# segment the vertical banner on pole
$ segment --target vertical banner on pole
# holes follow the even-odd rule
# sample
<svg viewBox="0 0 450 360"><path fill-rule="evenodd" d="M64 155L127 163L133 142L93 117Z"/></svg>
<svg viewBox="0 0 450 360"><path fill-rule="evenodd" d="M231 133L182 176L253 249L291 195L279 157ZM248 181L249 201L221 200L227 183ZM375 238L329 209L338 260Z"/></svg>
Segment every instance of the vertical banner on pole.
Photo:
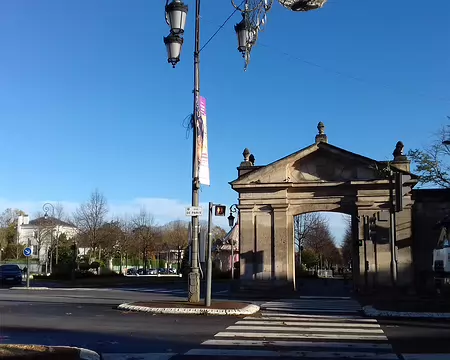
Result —
<svg viewBox="0 0 450 360"><path fill-rule="evenodd" d="M202 185L210 186L210 172L209 168L208 147L207 115L206 112L206 99L200 96L198 104L197 121L197 150L199 166L199 180Z"/></svg>

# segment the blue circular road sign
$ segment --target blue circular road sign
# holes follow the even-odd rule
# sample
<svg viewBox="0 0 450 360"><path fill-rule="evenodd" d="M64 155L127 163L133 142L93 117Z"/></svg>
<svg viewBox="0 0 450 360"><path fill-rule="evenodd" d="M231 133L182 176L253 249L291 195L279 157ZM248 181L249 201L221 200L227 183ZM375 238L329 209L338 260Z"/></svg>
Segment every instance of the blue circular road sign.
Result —
<svg viewBox="0 0 450 360"><path fill-rule="evenodd" d="M33 248L27 247L23 250L23 254L27 257L31 256L33 252L32 249Z"/></svg>

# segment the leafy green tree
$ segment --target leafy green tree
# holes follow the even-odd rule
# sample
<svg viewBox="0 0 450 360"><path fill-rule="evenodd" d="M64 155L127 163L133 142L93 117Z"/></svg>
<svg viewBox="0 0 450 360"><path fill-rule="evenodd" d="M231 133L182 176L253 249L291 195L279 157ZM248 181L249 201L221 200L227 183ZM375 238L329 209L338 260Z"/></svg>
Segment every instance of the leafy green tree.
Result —
<svg viewBox="0 0 450 360"><path fill-rule="evenodd" d="M415 165L414 172L420 177L419 182L423 185L435 185L441 188L450 188L450 144L444 144L444 142L450 140L450 132L447 127L443 127L437 132L436 132L432 141L421 149L413 149L409 151L407 155Z"/></svg>
<svg viewBox="0 0 450 360"><path fill-rule="evenodd" d="M319 256L311 249L304 249L302 252L301 257L302 255L302 265L303 265L307 268L311 268L315 266L319 263Z"/></svg>

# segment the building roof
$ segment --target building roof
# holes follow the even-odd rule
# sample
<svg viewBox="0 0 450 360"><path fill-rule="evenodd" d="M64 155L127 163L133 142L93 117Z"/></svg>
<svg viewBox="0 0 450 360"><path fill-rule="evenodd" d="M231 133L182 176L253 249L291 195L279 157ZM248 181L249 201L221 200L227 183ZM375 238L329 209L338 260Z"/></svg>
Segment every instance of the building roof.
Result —
<svg viewBox="0 0 450 360"><path fill-rule="evenodd" d="M250 171L240 176L229 184L233 186L246 181L247 179L256 177L265 173L268 169L273 169L281 164L287 164L293 161L297 158L311 154L315 152L322 151L332 154L336 156L350 160L356 165L363 165L372 168L384 169L387 166L388 162L379 161L357 154L336 146L330 144L326 142L319 142L308 146L264 166L259 166L249 167ZM417 180L418 176L407 171L395 167L395 162L391 162L392 167L396 169L398 172L410 175L413 180Z"/></svg>
<svg viewBox="0 0 450 360"><path fill-rule="evenodd" d="M47 219L44 218L46 217L39 217L39 218L29 221L29 225L38 226L50 226L48 225L59 226L77 228L74 224L67 222L61 220L53 217L47 217Z"/></svg>

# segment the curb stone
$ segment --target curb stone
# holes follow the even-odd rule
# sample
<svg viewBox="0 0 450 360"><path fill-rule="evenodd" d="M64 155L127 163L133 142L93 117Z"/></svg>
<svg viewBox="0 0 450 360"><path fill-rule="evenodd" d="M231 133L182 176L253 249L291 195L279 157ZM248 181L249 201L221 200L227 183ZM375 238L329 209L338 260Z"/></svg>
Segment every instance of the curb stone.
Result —
<svg viewBox="0 0 450 360"><path fill-rule="evenodd" d="M450 319L450 313L444 313L422 312L401 312L395 311L379 310L371 306L364 306L363 311L366 316L375 317L390 317L413 318L425 318L446 319Z"/></svg>
<svg viewBox="0 0 450 360"><path fill-rule="evenodd" d="M101 356L96 352L88 349L75 347L59 346L51 346L51 348L56 348L54 349L63 348L68 348L77 349L79 352L79 356L80 360L101 360Z"/></svg>
<svg viewBox="0 0 450 360"><path fill-rule="evenodd" d="M80 348L79 347L80 355L80 360L101 360L101 356L96 352L88 349Z"/></svg>
<svg viewBox="0 0 450 360"><path fill-rule="evenodd" d="M29 288L25 287L11 287L10 290L48 290L52 289L48 287L27 287Z"/></svg>
<svg viewBox="0 0 450 360"><path fill-rule="evenodd" d="M117 308L120 310L124 310L144 312L152 313L157 314L175 314L208 315L251 315L259 311L260 307L254 304L250 304L245 307L241 309L229 309L193 308L165 308L142 306L133 305L129 303L120 304Z"/></svg>

